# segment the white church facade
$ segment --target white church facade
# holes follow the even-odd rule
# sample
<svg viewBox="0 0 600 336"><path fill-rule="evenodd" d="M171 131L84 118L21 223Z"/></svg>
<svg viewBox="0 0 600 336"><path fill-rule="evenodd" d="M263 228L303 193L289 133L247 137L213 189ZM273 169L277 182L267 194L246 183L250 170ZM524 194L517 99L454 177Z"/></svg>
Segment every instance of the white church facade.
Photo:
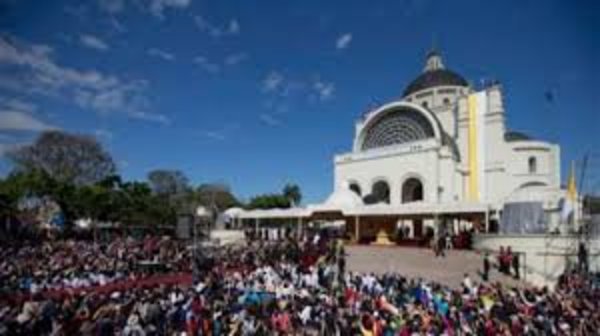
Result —
<svg viewBox="0 0 600 336"><path fill-rule="evenodd" d="M238 211L236 217L243 219L296 219L305 222L336 219L345 221L347 230L355 241L369 242L374 240L379 232L384 231L391 237L396 238L399 230L404 230L403 238L419 239L445 232L453 234L465 229L473 229L477 232L530 233L566 232L569 228L561 224L561 203L565 196L565 190L561 188L560 147L556 144L535 139L520 132L511 131L507 124L502 88L497 82L476 90L463 76L446 68L439 53L429 52L422 73L409 83L400 97L363 115L355 124L355 132L351 151L334 156L334 171L333 192L325 202L301 208L245 211ZM509 211L505 211L510 204L518 204Z"/></svg>
<svg viewBox="0 0 600 336"><path fill-rule="evenodd" d="M400 98L369 112L356 122L354 139L352 151L335 156L335 185L349 187L363 199L366 204L385 203L394 206L420 201L428 204L457 203L483 203L489 205L491 211L499 214L505 202L524 197L542 202L548 212L557 209L559 200L564 193L560 188L560 149L558 145L533 139L522 133L510 131L507 125L502 89L498 84L490 85L477 93L462 76L446 68L439 53L432 52L428 54L423 73L409 84ZM551 221L556 225L557 219L555 215Z"/></svg>

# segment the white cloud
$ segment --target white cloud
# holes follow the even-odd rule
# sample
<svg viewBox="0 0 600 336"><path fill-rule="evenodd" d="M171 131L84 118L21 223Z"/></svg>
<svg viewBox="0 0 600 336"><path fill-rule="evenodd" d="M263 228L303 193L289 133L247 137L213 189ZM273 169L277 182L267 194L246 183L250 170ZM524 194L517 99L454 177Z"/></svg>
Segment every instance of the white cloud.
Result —
<svg viewBox="0 0 600 336"><path fill-rule="evenodd" d="M0 130L15 131L40 131L54 129L58 128L42 121L36 115L37 105L31 102L25 101L15 98L10 98L0 97ZM0 141L7 140L7 135L3 136L0 132Z"/></svg>
<svg viewBox="0 0 600 336"><path fill-rule="evenodd" d="M111 131L104 129L96 129L94 132L95 136L98 138L103 138L109 141L111 141L113 138L113 134Z"/></svg>
<svg viewBox="0 0 600 336"><path fill-rule="evenodd" d="M124 24L115 17L110 17L108 21L109 24L116 32L120 33L127 32L127 29Z"/></svg>
<svg viewBox="0 0 600 336"><path fill-rule="evenodd" d="M98 6L103 10L109 13L114 14L119 13L123 11L125 7L125 0L98 0Z"/></svg>
<svg viewBox="0 0 600 336"><path fill-rule="evenodd" d="M234 66L242 62L249 57L244 51L239 53L234 53L229 55L224 58L223 62L216 62L212 61L206 57L201 55L197 56L193 59L193 63L197 65L205 71L209 73L214 74L219 72L225 67Z"/></svg>
<svg viewBox="0 0 600 336"><path fill-rule="evenodd" d="M260 121L269 126L278 126L282 123L280 121L271 115L266 113L263 113L259 115L259 117Z"/></svg>
<svg viewBox="0 0 600 336"><path fill-rule="evenodd" d="M190 4L192 0L147 0L143 1L139 0L98 0L98 6L104 11L110 14L119 14L124 11L128 2L136 5L135 7L148 12L158 18L163 19L165 14L165 10L170 9L177 9L181 10L187 8Z"/></svg>
<svg viewBox="0 0 600 336"><path fill-rule="evenodd" d="M93 109L103 114L107 114L113 111L117 111L124 108L133 116L142 113L148 113L145 111L149 103L147 98L140 94L147 88L147 82L141 81L133 81L105 88L97 92L92 92L88 90L76 90L74 97L75 102L80 106Z"/></svg>
<svg viewBox="0 0 600 336"><path fill-rule="evenodd" d="M248 54L243 52L239 52L241 53L235 53L227 56L224 61L224 64L229 66L236 65L248 58Z"/></svg>
<svg viewBox="0 0 600 336"><path fill-rule="evenodd" d="M241 28L239 22L235 19L231 19L227 24L223 25L217 25L212 23L203 17L198 15L193 18L196 24L200 30L215 38L219 38L225 36L230 36L239 34L241 32Z"/></svg>
<svg viewBox="0 0 600 336"><path fill-rule="evenodd" d="M234 135L236 130L240 129L240 124L235 122L231 122L221 126L220 128L203 130L198 133L201 137L211 141L224 141L228 139L232 135Z"/></svg>
<svg viewBox="0 0 600 336"><path fill-rule="evenodd" d="M284 79L283 75L280 73L276 71L271 71L263 81L262 84L262 90L265 92L271 92L275 91L281 87L283 83Z"/></svg>
<svg viewBox="0 0 600 336"><path fill-rule="evenodd" d="M319 99L322 100L326 100L332 97L333 94L335 90L335 86L333 83L329 82L325 82L320 80L316 80L313 85L313 88L317 94Z"/></svg>
<svg viewBox="0 0 600 336"><path fill-rule="evenodd" d="M209 139L219 141L224 141L226 138L226 136L224 132L218 131L203 131L199 134L202 136Z"/></svg>
<svg viewBox="0 0 600 336"><path fill-rule="evenodd" d="M128 115L133 119L158 123L165 125L171 124L171 120L166 116L162 114L147 112L141 111L137 111Z"/></svg>
<svg viewBox="0 0 600 336"><path fill-rule="evenodd" d="M80 42L83 46L88 48L93 49L100 51L107 51L109 48L108 44L99 38L95 36L86 34L82 34L81 36L80 34Z"/></svg>
<svg viewBox="0 0 600 336"><path fill-rule="evenodd" d="M24 112L12 110L0 110L0 130L23 131L43 131L53 129L57 128L44 122Z"/></svg>
<svg viewBox="0 0 600 336"><path fill-rule="evenodd" d="M220 71L221 67L220 65L210 61L206 57L202 56L196 56L193 60L193 62L199 66L204 70L207 72L212 73L217 73Z"/></svg>
<svg viewBox="0 0 600 336"><path fill-rule="evenodd" d="M0 105L1 105L6 109L10 109L19 111L23 111L29 113L35 112L37 110L37 106L35 104L17 99L13 98L9 99L0 99Z"/></svg>
<svg viewBox="0 0 600 336"><path fill-rule="evenodd" d="M321 79L318 74L310 80L300 80L293 78L284 77L280 72L272 71L262 80L261 87L261 91L270 98L267 101L267 108L278 113L288 111L290 100L296 100L305 98L312 102L317 101L324 101L333 97L335 90L335 84Z"/></svg>
<svg viewBox="0 0 600 336"><path fill-rule="evenodd" d="M141 115L153 115L148 111L149 101L145 93L148 82L141 80L125 80L116 76L102 73L96 70L81 70L58 64L52 59L53 49L45 45L28 44L18 40L0 37L0 65L7 71L7 75L0 77L0 87L18 94L35 94L73 101L82 108L88 108L100 113L124 113L133 117ZM163 118L153 118L157 121Z"/></svg>
<svg viewBox="0 0 600 336"><path fill-rule="evenodd" d="M149 48L147 52L149 56L157 57L162 59L166 61L174 61L175 59L175 55L166 51L156 48Z"/></svg>
<svg viewBox="0 0 600 336"><path fill-rule="evenodd" d="M160 18L164 18L164 11L167 9L185 9L191 2L191 0L150 0L149 9L152 14Z"/></svg>
<svg viewBox="0 0 600 336"><path fill-rule="evenodd" d="M18 149L19 147L25 145L23 144L19 144L9 143L11 144L4 143L0 143L0 158L1 158L6 155L10 151Z"/></svg>
<svg viewBox="0 0 600 336"><path fill-rule="evenodd" d="M352 34L348 33L341 35L336 41L336 49L341 50L347 48L350 44L352 40Z"/></svg>
<svg viewBox="0 0 600 336"><path fill-rule="evenodd" d="M235 19L231 19L233 20L230 20L227 31L231 34L233 35L241 33L240 32L240 27L239 22Z"/></svg>

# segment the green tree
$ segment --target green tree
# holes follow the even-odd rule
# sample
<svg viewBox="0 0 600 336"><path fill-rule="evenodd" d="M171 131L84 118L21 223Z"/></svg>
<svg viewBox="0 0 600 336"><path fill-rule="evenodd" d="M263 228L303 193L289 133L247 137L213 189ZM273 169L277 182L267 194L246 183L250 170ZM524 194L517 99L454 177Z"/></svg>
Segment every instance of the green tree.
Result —
<svg viewBox="0 0 600 336"><path fill-rule="evenodd" d="M154 193L165 204L157 204L156 207L163 209L164 214L170 214L168 220L169 222L174 223L177 213L186 212L190 212L188 201L190 197L191 190L188 179L181 171L177 170L158 169L148 173L148 180Z"/></svg>
<svg viewBox="0 0 600 336"><path fill-rule="evenodd" d="M25 172L40 171L59 182L70 184L92 184L102 180L109 176L114 175L116 168L112 158L109 153L104 150L99 142L93 137L85 135L70 134L62 131L46 131L39 135L34 143L9 152L7 156L15 166L16 170Z"/></svg>
<svg viewBox="0 0 600 336"><path fill-rule="evenodd" d="M258 195L251 198L246 207L249 209L264 209L285 208L289 208L291 205L290 200L284 196L280 194L264 194L262 195Z"/></svg>
<svg viewBox="0 0 600 336"><path fill-rule="evenodd" d="M156 225L171 224L175 223L176 217L175 209L162 197L153 192L149 184L137 181L131 181L123 184L118 196L122 205L120 212L120 220L126 224L143 225Z"/></svg>
<svg viewBox="0 0 600 336"><path fill-rule="evenodd" d="M302 199L302 194L300 188L297 184L286 184L283 189L282 192L283 196L287 199L288 199L292 206L298 206L300 203Z"/></svg>
<svg viewBox="0 0 600 336"><path fill-rule="evenodd" d="M212 208L218 212L222 212L229 208L239 206L240 203L230 189L229 185L218 183L208 183L200 185L195 191L194 200L195 206L201 205L207 207Z"/></svg>
<svg viewBox="0 0 600 336"><path fill-rule="evenodd" d="M181 194L187 191L189 182L186 176L181 171L177 170L158 169L149 172L147 177L152 189L156 194L169 197L174 195Z"/></svg>

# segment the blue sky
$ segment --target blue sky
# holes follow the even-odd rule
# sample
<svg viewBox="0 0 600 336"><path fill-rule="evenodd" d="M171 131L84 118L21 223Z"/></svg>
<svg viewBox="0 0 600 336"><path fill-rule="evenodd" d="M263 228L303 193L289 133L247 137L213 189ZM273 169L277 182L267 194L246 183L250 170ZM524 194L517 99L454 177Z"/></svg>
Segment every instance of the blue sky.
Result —
<svg viewBox="0 0 600 336"><path fill-rule="evenodd" d="M333 154L351 150L354 120L371 107L398 98L407 83L421 72L425 54L434 42L443 54L446 65L475 83L484 78L496 78L504 84L509 128L562 144L563 176L570 160L579 159L589 150L600 152L599 28L600 7L597 1L441 1L419 0L389 1L273 1L115 0L65 1L0 0L0 156L8 149L31 141L41 129L54 128L93 134L110 150L126 178L143 179L149 170L157 168L182 169L194 183L217 181L229 183L237 194L245 198L253 194L280 190L285 182L299 183L308 202L321 201L332 189ZM600 189L600 174L591 175L589 188ZM0 158L0 170L4 175L11 169L6 159ZM590 166L600 169L600 153L592 157ZM545 100L545 92L553 92L554 102Z"/></svg>

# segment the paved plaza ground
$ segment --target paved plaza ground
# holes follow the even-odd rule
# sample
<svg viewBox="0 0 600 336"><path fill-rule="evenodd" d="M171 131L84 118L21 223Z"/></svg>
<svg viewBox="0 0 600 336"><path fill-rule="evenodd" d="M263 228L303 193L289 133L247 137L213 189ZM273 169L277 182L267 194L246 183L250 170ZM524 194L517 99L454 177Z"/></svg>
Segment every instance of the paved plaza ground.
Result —
<svg viewBox="0 0 600 336"><path fill-rule="evenodd" d="M382 273L389 272L397 272L408 277L428 279L454 287L459 286L465 273L469 273L472 280L477 282L481 281L480 273L483 265L483 256L472 251L452 250L447 252L445 258L436 258L432 250L423 248L374 246L349 245L345 247L347 256L347 267L349 271ZM490 281L500 281L508 285L518 285L522 284L493 270L490 275Z"/></svg>

